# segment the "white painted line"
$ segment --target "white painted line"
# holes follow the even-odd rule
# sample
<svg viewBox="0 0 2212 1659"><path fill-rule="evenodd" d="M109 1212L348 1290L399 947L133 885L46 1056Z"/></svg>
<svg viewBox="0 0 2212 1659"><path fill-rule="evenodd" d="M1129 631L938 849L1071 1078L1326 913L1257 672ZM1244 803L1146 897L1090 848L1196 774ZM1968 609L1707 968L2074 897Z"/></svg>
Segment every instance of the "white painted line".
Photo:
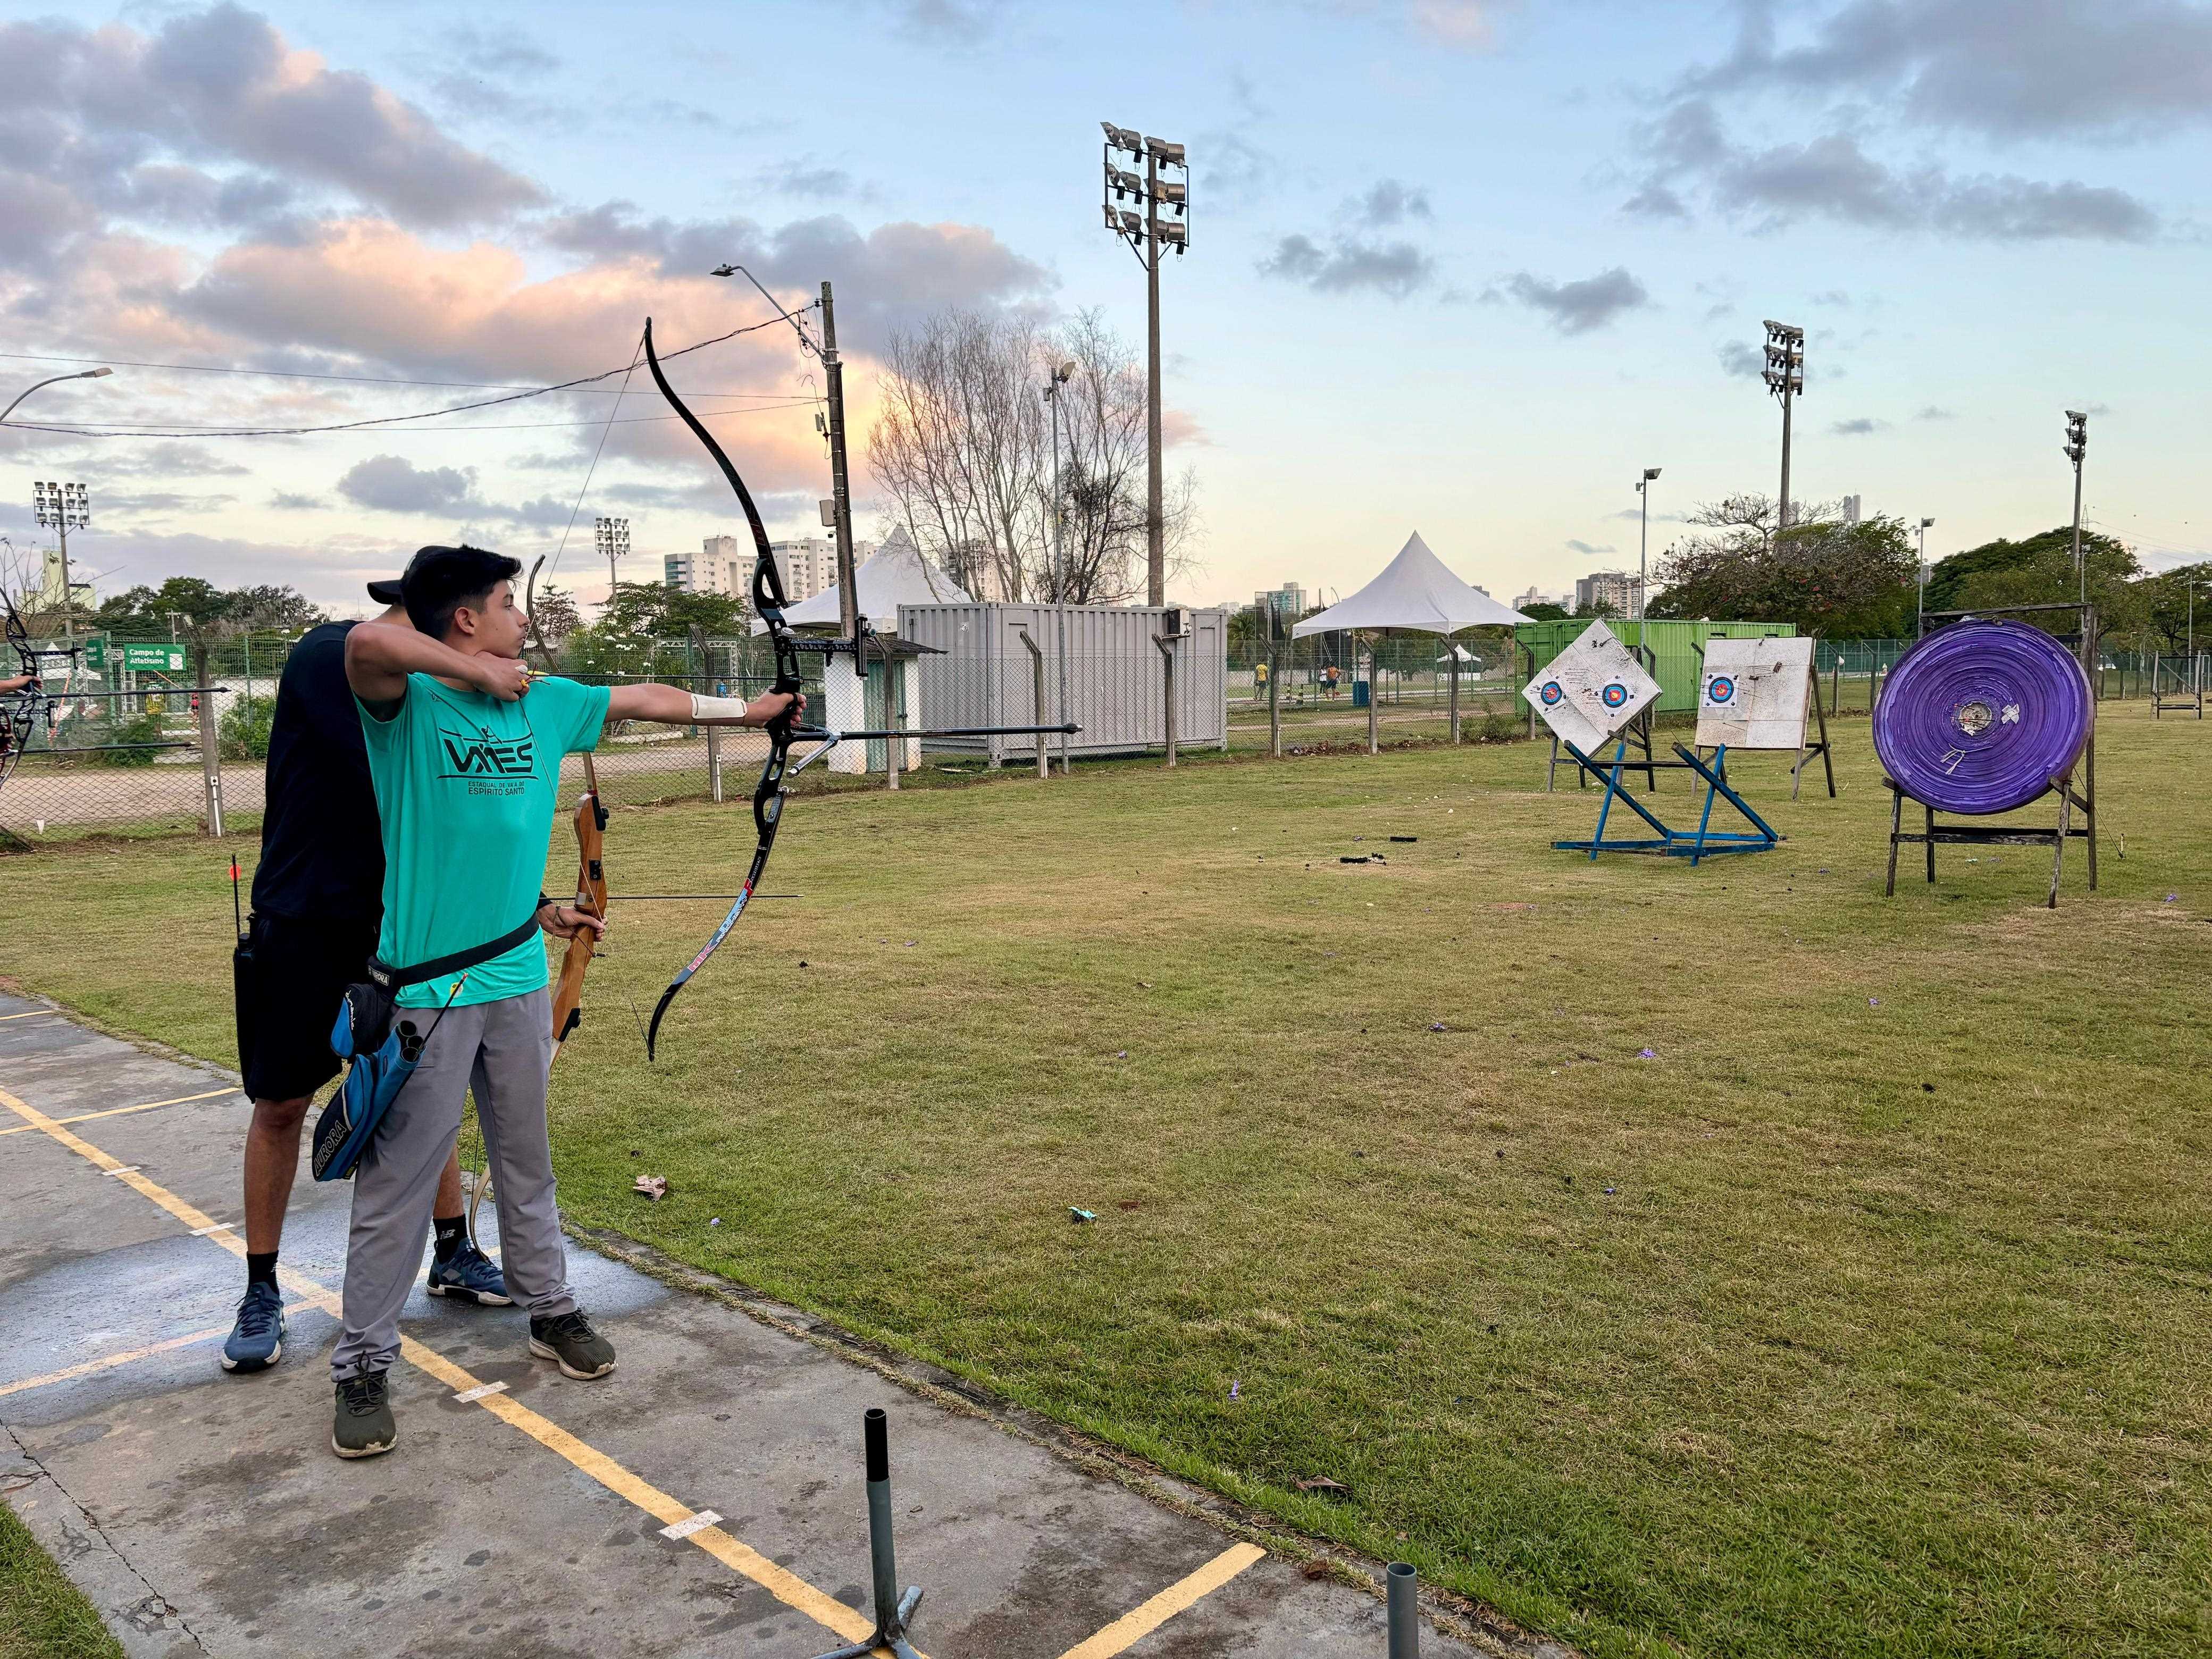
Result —
<svg viewBox="0 0 2212 1659"><path fill-rule="evenodd" d="M131 1165L105 1170L104 1175L111 1177L139 1172L140 1166Z"/></svg>
<svg viewBox="0 0 2212 1659"><path fill-rule="evenodd" d="M681 1540L711 1526L719 1524L724 1517L711 1510L702 1510L679 1522L660 1528L661 1535L674 1540Z"/></svg>
<svg viewBox="0 0 2212 1659"><path fill-rule="evenodd" d="M491 1395L505 1391L509 1388L506 1381L495 1381L456 1394L452 1397L459 1403L471 1403Z"/></svg>
<svg viewBox="0 0 2212 1659"><path fill-rule="evenodd" d="M234 1230L234 1224L217 1223L207 1227L193 1230L189 1236L196 1237L206 1237L217 1232L229 1231Z"/></svg>

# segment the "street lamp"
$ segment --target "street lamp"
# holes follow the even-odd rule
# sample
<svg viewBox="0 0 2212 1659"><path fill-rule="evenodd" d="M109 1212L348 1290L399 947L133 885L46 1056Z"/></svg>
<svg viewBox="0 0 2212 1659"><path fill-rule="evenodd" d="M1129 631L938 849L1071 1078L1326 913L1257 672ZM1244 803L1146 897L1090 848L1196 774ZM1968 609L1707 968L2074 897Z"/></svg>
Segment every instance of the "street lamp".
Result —
<svg viewBox="0 0 2212 1659"><path fill-rule="evenodd" d="M1788 527L1791 517L1790 478L1792 414L1794 399L1803 393L1804 330L1770 319L1765 321L1765 368L1761 376L1769 391L1782 403L1783 425L1780 491L1777 520L1777 532Z"/></svg>
<svg viewBox="0 0 2212 1659"><path fill-rule="evenodd" d="M1936 522L1931 518L1923 518L1918 524L1919 549L1916 586L1916 639L1924 631L1924 609L1925 590L1929 574L1925 556L1926 532Z"/></svg>
<svg viewBox="0 0 2212 1659"><path fill-rule="evenodd" d="M93 369L50 378L33 384L15 398L4 410L0 410L0 422L4 422L18 405L33 392L44 386L73 380L105 378L112 374L112 369L106 365Z"/></svg>
<svg viewBox="0 0 2212 1659"><path fill-rule="evenodd" d="M1638 648L1639 660L1645 655L1645 618L1648 609L1648 548L1649 486L1660 477L1662 468L1645 468L1635 486L1640 500L1639 575L1637 596L1637 613L1638 623Z"/></svg>
<svg viewBox="0 0 2212 1659"><path fill-rule="evenodd" d="M1185 145L1139 135L1136 131L1103 121L1103 210L1106 228L1128 243L1147 271L1147 605L1157 608L1164 605L1164 534L1162 471L1161 358L1159 317L1159 264L1162 248L1172 246L1179 258L1188 248L1188 173ZM1144 161L1142 177L1115 164L1118 155ZM1180 180L1162 180L1163 166L1181 172ZM1140 204L1143 212L1117 205L1123 203ZM1162 220L1164 205L1174 217Z"/></svg>
<svg viewBox="0 0 2212 1659"><path fill-rule="evenodd" d="M88 494L83 483L33 481L33 504L37 524L56 531L59 551L60 599L65 639L74 641L74 594L70 575L67 535L70 530L84 528L89 522Z"/></svg>

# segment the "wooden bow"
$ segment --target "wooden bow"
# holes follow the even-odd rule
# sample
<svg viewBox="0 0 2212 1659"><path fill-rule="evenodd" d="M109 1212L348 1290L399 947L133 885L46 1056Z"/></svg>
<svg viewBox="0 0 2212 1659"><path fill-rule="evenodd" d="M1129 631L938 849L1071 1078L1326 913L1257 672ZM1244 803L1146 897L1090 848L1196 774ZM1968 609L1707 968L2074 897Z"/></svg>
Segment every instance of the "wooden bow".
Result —
<svg viewBox="0 0 2212 1659"><path fill-rule="evenodd" d="M604 871L604 836L609 816L601 797L592 755L586 751L580 756L586 787L572 818L580 854L574 908L604 921L608 915L608 893ZM597 935L585 928L569 939L552 996L552 1031L555 1059L581 1020L580 1002L586 972L596 954ZM532 635L546 672L555 672L555 661L539 629L534 608L534 586L544 556L533 565L526 586L526 608L529 614Z"/></svg>

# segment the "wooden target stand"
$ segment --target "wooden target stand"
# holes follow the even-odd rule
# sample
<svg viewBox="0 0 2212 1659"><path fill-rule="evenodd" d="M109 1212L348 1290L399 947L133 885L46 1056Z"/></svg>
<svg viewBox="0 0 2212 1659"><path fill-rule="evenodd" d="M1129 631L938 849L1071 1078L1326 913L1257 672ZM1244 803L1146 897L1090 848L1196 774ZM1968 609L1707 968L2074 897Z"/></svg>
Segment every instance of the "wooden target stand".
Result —
<svg viewBox="0 0 2212 1659"><path fill-rule="evenodd" d="M1982 825L1956 821L1973 815L1943 813L1954 822L1939 822L1939 811L1884 774L1883 784L1893 795L1886 896L1894 896L1900 847L1910 844L1924 846L1926 882L1935 884L1936 844L2048 847L2053 860L2045 908L2056 909L2067 841L2079 838L2086 842L2088 891L2098 887L2098 849L2094 757L2097 696L2092 678L2088 734L2078 767L2082 783L2076 790L2072 771L2051 778L2048 788L2059 798L2055 826L2051 830ZM2094 610L2084 604L2068 602L1924 613L1919 637L1925 637L1928 623L1954 621L1966 617L2075 611L2080 632L2072 638L2086 659L2095 637ZM1908 798L1923 809L1923 823L1918 832L1904 830L1903 808ZM2078 810L2082 822L2074 824L2072 816Z"/></svg>

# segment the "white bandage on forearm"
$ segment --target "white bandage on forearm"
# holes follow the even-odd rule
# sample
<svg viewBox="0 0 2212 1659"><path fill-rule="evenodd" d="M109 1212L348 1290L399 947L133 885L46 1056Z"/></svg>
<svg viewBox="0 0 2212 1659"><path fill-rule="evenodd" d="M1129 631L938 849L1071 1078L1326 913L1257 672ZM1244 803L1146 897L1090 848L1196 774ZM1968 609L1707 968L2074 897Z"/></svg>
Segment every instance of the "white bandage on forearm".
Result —
<svg viewBox="0 0 2212 1659"><path fill-rule="evenodd" d="M699 723L731 723L741 720L747 710L747 702L741 698L700 696L693 693L690 700L694 722Z"/></svg>

